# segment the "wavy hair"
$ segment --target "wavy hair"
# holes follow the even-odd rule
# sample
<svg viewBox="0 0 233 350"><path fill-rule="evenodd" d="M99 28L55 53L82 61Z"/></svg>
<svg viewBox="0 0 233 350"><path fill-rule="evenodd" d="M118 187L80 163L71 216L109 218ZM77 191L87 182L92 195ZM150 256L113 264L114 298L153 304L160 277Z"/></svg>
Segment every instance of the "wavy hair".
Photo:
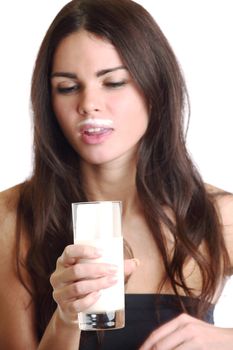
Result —
<svg viewBox="0 0 233 350"><path fill-rule="evenodd" d="M29 290L35 303L38 337L41 337L56 307L52 294L52 288L49 282L49 277L55 268L57 259L62 253L65 246L73 242L71 219L71 202L83 201L87 200L82 184L82 180L79 169L79 155L73 150L60 129L52 108L50 78L55 50L61 41L70 34L83 29L108 40L114 45L133 78L143 93L150 108L149 126L139 145L136 179L136 186L146 219L162 257L166 273L160 287L168 280L178 298L180 286L187 296L196 297L195 293L187 286L183 270L187 259L193 258L199 268L202 279L202 287L199 296L200 300L199 315L204 311L208 301L212 299L220 280L227 272L229 261L222 234L222 228L214 204L214 200L207 192L200 176L188 154L185 143L185 112L188 108L188 98L185 83L177 60L167 40L152 17L143 7L131 0L72 0L58 13L47 32L40 48L35 65L32 81L31 98L34 122L34 168L32 177L22 187L18 210L18 233L17 244L20 245L20 227L26 231L30 244L25 266L32 279L32 287L28 286L21 276L21 264L18 257L18 270L21 280ZM174 239L174 248L172 253L168 251L163 226L169 229ZM202 242L206 245L204 254L199 248Z"/></svg>

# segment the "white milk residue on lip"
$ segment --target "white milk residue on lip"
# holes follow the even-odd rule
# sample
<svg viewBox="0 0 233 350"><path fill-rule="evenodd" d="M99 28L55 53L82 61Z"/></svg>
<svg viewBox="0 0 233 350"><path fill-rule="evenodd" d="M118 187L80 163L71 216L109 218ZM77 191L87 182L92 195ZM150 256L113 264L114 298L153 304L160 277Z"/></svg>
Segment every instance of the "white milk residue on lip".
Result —
<svg viewBox="0 0 233 350"><path fill-rule="evenodd" d="M90 118L89 118L84 120L83 120L78 123L78 127L80 128L80 127L88 125L94 127L111 127L113 123L113 121L109 119Z"/></svg>

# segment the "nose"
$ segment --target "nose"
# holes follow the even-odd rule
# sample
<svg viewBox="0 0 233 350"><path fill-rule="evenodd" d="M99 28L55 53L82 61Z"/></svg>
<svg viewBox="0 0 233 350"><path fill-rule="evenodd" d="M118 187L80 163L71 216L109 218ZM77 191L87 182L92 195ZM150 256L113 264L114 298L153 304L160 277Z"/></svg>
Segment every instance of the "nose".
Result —
<svg viewBox="0 0 233 350"><path fill-rule="evenodd" d="M91 115L100 111L101 111L102 107L102 102L100 94L96 91L96 90L88 88L90 89L86 89L81 92L80 92L79 96L78 107L78 113L83 116L86 116Z"/></svg>

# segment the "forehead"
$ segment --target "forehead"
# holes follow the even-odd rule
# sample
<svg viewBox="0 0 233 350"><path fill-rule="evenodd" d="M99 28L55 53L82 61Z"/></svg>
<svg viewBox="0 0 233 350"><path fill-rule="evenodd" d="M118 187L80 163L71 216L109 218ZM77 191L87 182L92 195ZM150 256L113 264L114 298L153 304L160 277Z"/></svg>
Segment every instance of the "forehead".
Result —
<svg viewBox="0 0 233 350"><path fill-rule="evenodd" d="M106 39L93 34L84 30L79 31L71 34L67 37L62 40L58 46L55 52L53 60L53 70L59 69L63 69L68 68L72 70L77 68L77 66L82 67L100 69L106 66L119 65L123 63L121 58L113 44Z"/></svg>

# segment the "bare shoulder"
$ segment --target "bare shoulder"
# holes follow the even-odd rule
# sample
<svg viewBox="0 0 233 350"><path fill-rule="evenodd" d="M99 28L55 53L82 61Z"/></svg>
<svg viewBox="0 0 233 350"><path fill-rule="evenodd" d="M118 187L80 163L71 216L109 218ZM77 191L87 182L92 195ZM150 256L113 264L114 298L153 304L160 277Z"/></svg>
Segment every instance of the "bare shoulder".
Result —
<svg viewBox="0 0 233 350"><path fill-rule="evenodd" d="M4 191L0 192L0 223L3 223L5 219L9 218L9 215L15 214L16 212L18 202L22 185L20 184Z"/></svg>
<svg viewBox="0 0 233 350"><path fill-rule="evenodd" d="M14 234L16 222L17 212L17 207L20 194L21 184L16 186L2 192L0 192L0 240L1 244L0 245L0 250L2 250L11 244L14 238Z"/></svg>
<svg viewBox="0 0 233 350"><path fill-rule="evenodd" d="M17 213L17 207L19 199L21 184L11 188L0 193L0 263L10 254L12 254L15 238L15 233Z"/></svg>
<svg viewBox="0 0 233 350"><path fill-rule="evenodd" d="M4 349L18 350L25 349L35 349L36 343L35 331L33 326L34 314L33 306L30 295L18 278L16 271L16 252L15 248L16 236L16 223L18 202L20 197L21 185L19 185L0 193L0 273L1 277L0 290L0 307L1 311L0 330L0 344L3 345ZM13 333L15 337L11 337Z"/></svg>
<svg viewBox="0 0 233 350"><path fill-rule="evenodd" d="M209 194L211 195L216 206L217 211L218 211L222 226L223 226L223 232L227 248L230 255L230 257L233 267L233 194L222 190L210 185L206 185L206 188Z"/></svg>
<svg viewBox="0 0 233 350"><path fill-rule="evenodd" d="M223 225L226 226L233 225L233 194L220 189L208 184L206 187L207 191L212 197L218 211Z"/></svg>

